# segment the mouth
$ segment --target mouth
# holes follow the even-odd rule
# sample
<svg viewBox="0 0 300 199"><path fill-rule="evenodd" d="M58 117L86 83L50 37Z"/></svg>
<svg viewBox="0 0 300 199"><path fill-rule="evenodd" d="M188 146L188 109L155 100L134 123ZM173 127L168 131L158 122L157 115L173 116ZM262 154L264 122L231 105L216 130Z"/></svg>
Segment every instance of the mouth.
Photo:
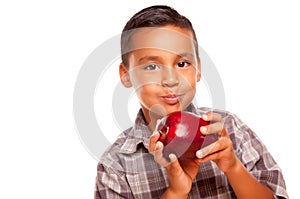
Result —
<svg viewBox="0 0 300 199"><path fill-rule="evenodd" d="M182 95L169 94L167 95L162 96L163 101L168 104L173 105L179 103L180 99L180 98Z"/></svg>

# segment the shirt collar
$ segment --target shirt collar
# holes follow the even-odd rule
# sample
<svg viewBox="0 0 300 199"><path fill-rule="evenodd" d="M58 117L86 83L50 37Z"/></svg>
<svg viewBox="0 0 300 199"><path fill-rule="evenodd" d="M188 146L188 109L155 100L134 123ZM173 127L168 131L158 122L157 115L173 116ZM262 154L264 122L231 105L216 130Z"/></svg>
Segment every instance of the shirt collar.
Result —
<svg viewBox="0 0 300 199"><path fill-rule="evenodd" d="M136 152L139 144L142 143L144 147L148 150L149 148L149 140L152 133L150 129L146 123L144 117L142 110L141 108L138 113L134 124L132 128L131 128L126 136L126 138L120 149L120 152L123 153L128 154ZM187 108L186 111L190 112L197 113L197 111L194 105L190 104Z"/></svg>

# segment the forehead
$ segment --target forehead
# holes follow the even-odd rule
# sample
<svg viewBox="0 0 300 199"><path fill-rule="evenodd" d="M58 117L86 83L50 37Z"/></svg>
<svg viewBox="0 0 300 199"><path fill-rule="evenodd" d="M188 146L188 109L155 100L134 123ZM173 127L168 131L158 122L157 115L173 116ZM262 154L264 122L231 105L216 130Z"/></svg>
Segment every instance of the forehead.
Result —
<svg viewBox="0 0 300 199"><path fill-rule="evenodd" d="M173 26L166 26L164 27L159 27L141 28L137 29L133 32L128 45L127 46L127 52L130 52L143 49L156 49L165 51L173 53L178 55L185 53L191 54L195 54L195 44L192 32L190 30Z"/></svg>

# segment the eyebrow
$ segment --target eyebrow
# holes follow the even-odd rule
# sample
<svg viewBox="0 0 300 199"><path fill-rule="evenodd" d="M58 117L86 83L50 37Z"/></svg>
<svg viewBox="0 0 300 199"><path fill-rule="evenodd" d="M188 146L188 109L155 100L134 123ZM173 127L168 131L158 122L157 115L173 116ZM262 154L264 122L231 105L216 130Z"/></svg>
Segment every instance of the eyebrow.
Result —
<svg viewBox="0 0 300 199"><path fill-rule="evenodd" d="M191 53L182 53L177 55L179 56L177 57L183 57L187 58L192 59L196 56L195 55Z"/></svg>
<svg viewBox="0 0 300 199"><path fill-rule="evenodd" d="M147 61L156 61L161 59L161 57L159 56L146 56L142 57L137 61L141 62L146 60ZM191 59L195 58L193 57L195 56L191 53L180 53L182 54L178 54L177 57L183 57Z"/></svg>
<svg viewBox="0 0 300 199"><path fill-rule="evenodd" d="M141 62L146 60L149 61L156 61L160 59L160 57L158 56L146 56L142 57L137 61Z"/></svg>

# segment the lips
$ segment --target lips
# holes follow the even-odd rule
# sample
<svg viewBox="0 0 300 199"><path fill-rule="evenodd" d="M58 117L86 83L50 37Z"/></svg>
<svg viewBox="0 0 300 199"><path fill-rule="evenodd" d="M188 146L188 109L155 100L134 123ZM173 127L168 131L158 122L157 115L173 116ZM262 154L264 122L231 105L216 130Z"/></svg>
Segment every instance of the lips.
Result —
<svg viewBox="0 0 300 199"><path fill-rule="evenodd" d="M163 96L162 97L163 101L168 104L172 104L170 105L178 103L180 100L180 96L182 95L178 95L171 94Z"/></svg>

